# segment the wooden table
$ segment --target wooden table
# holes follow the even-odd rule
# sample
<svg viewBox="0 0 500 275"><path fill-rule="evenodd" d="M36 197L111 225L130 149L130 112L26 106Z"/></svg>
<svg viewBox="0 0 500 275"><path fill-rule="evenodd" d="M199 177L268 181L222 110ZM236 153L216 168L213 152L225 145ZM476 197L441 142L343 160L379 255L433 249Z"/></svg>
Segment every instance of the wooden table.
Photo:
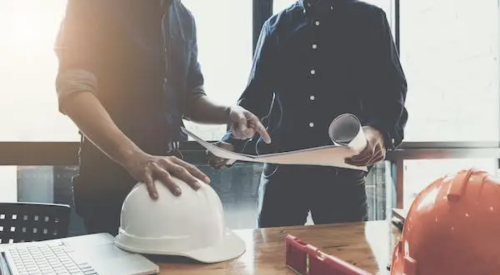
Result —
<svg viewBox="0 0 500 275"><path fill-rule="evenodd" d="M329 225L291 227L235 231L246 243L246 252L238 258L230 261L209 265L194 263L184 260L157 261L161 269L160 275L254 275L292 275L295 274L285 267L285 243L284 239L287 234L292 234L306 242L319 248L324 252L340 258L374 274L388 274L387 268L393 248L399 235L398 230L388 221L371 221L373 222Z"/></svg>

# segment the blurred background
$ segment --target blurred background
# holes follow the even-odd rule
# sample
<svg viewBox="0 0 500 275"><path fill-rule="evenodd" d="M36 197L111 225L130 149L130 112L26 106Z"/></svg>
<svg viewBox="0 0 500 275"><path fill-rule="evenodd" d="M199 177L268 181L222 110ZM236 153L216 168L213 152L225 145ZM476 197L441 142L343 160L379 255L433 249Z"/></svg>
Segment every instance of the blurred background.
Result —
<svg viewBox="0 0 500 275"><path fill-rule="evenodd" d="M426 0L410 1L388 0L366 0L386 10L409 84L407 104L410 116L406 131L405 143L370 173L366 187L369 196L370 220L386 219L392 207L408 207L417 193L434 179L449 171L474 166L496 175L499 168L500 105L499 20L498 0ZM50 202L72 204L71 177L77 173L78 131L69 119L58 112L55 85L57 62L53 48L57 32L65 10L66 0L18 0L14 1L0 1L0 202ZM214 99L227 104L235 103L246 84L250 68L254 46L262 24L266 19L295 2L291 0L182 0L196 17L198 28L199 58L205 75L207 93ZM198 166L212 177L212 184L223 200L228 225L235 229L256 228L257 194L261 165L240 163L229 169L216 171L207 166L204 151L190 140L181 145L185 158ZM187 123L189 129L206 140L218 141L226 130L224 126L206 126ZM83 233L82 221L73 213L70 234Z"/></svg>

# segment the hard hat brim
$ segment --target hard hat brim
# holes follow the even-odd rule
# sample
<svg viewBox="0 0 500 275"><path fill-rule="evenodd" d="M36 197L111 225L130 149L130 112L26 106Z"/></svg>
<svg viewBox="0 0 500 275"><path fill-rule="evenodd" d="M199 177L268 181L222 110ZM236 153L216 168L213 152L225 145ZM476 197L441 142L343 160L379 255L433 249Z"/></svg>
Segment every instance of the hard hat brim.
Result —
<svg viewBox="0 0 500 275"><path fill-rule="evenodd" d="M149 248L142 247L137 242L134 246L131 241L124 240L124 237L119 235L115 240L115 245L119 248L130 252L144 254L155 255L178 256L187 257L202 263L214 263L226 261L239 257L245 252L246 246L243 240L229 229L226 229L222 240L214 246L203 248L186 251L174 252L161 247Z"/></svg>
<svg viewBox="0 0 500 275"><path fill-rule="evenodd" d="M226 230L224 240L215 246L194 250L185 253L179 256L185 256L200 262L205 263L214 263L226 261L236 258L240 256L245 252L246 248L244 241L230 230Z"/></svg>

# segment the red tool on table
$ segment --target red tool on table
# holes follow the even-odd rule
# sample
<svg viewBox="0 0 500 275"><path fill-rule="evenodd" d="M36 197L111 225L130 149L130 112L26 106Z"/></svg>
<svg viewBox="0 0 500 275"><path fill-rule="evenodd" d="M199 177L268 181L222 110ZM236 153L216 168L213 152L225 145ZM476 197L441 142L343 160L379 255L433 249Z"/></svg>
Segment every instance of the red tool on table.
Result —
<svg viewBox="0 0 500 275"><path fill-rule="evenodd" d="M286 266L300 275L374 275L363 270L336 257L321 252L318 248L306 243L292 235L288 235L286 238Z"/></svg>

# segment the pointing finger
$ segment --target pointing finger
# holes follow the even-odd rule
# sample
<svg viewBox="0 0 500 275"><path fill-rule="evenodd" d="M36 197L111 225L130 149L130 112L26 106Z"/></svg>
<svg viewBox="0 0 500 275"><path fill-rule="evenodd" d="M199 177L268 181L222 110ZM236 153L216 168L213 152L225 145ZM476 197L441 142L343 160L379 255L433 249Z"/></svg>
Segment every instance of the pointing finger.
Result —
<svg viewBox="0 0 500 275"><path fill-rule="evenodd" d="M256 116L252 115L250 126L255 130L255 132L259 133L263 140L268 144L272 143L271 142L271 138L266 129L260 121Z"/></svg>

